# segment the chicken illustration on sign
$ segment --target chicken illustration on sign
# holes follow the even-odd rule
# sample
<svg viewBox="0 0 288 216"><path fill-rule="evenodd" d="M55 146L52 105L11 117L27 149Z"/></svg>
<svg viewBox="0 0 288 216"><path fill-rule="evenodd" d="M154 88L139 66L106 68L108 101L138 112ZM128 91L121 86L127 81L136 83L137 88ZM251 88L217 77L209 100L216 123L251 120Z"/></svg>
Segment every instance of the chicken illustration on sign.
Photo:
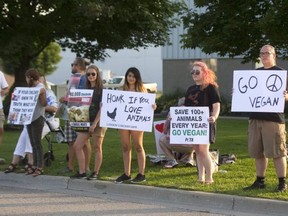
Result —
<svg viewBox="0 0 288 216"><path fill-rule="evenodd" d="M115 107L113 112L111 112L107 111L107 116L113 120L111 121L117 121L115 119L116 117L117 107Z"/></svg>

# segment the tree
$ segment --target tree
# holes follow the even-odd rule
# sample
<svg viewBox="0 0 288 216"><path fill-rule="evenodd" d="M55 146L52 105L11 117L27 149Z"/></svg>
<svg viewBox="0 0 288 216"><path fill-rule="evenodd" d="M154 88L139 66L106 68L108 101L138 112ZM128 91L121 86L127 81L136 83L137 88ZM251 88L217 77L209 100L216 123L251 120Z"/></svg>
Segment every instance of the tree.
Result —
<svg viewBox="0 0 288 216"><path fill-rule="evenodd" d="M179 22L178 18L174 15L183 11L185 5L183 1L156 0L157 1L145 0L78 0L3 0L0 4L1 11L0 24L0 57L6 64L10 65L10 71L15 74L15 84L25 82L24 72L31 66L31 62L52 42L57 42L63 49L68 48L78 55L89 59L93 62L95 60L103 60L106 56L106 49L111 49L116 51L125 48L134 48L145 47L153 45L157 46L164 45L167 41L169 33L169 29L175 27Z"/></svg>
<svg viewBox="0 0 288 216"><path fill-rule="evenodd" d="M61 51L61 47L56 43L52 42L42 51L36 59L31 62L33 68L37 68L41 75L45 75L46 76L51 74L57 69L57 65L60 61L63 58L59 55Z"/></svg>
<svg viewBox="0 0 288 216"><path fill-rule="evenodd" d="M195 8L190 10L183 18L184 27L187 31L182 38L183 47L188 48L193 48L200 47L206 54L216 53L221 56L236 57L234 56L244 55L244 62L252 61L256 61L259 56L259 49L265 44L270 44L276 47L278 56L284 58L288 58L288 21L286 17L288 6L288 1L266 0L234 1L223 1L215 0L211 1L199 0L194 0Z"/></svg>

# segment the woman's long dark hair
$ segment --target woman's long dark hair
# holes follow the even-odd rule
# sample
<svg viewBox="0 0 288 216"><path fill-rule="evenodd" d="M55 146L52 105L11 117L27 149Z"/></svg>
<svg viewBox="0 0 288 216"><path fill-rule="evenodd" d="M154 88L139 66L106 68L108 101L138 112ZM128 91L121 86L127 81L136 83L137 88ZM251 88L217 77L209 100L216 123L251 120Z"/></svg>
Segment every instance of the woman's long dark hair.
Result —
<svg viewBox="0 0 288 216"><path fill-rule="evenodd" d="M123 88L123 90L129 90L129 84L127 80L127 78L129 73L133 73L134 76L136 80L135 85L135 91L138 92L147 92L147 91L144 86L142 80L140 72L136 67L132 67L128 69L125 75L125 80Z"/></svg>

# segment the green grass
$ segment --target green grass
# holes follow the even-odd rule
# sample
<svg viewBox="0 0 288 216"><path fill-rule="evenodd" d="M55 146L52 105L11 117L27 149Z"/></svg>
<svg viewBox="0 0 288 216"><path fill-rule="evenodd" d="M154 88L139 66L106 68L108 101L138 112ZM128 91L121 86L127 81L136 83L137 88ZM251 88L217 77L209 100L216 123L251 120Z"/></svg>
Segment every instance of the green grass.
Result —
<svg viewBox="0 0 288 216"><path fill-rule="evenodd" d="M161 187L174 188L183 190L200 191L226 194L273 199L288 200L288 193L275 193L274 191L278 183L272 160L270 161L266 176L267 182L267 188L262 190L250 191L243 191L242 188L251 184L255 179L255 171L254 160L249 158L247 150L247 129L248 121L244 119L229 119L219 118L217 126L217 139L215 144L211 145L213 149L218 148L221 154L227 154L232 153L236 155L237 159L235 164L226 164L219 167L220 172L216 173L214 176L215 183L211 185L203 185L196 183L197 179L197 172L195 167L188 167L180 166L174 169L163 169L161 165L154 165L148 159L146 165L146 176L147 180L146 185ZM113 129L108 129L105 138L103 146L103 155L104 157L100 175L101 180L111 181L123 173L123 167L121 147L117 130ZM66 160L67 144L53 144L55 160L52 162L52 166L45 168L45 175L57 175L57 171L62 169L67 165ZM3 170L11 159L20 131L5 131L4 140L2 146L0 146L0 156L5 158L7 162L6 165L1 165L0 169ZM156 150L154 136L154 132L145 134L144 139L144 147L147 154L156 154ZM137 173L137 160L135 152L133 150L132 168L131 172L133 178ZM47 142L43 140L43 145L46 153L47 149ZM92 156L91 165L92 170L94 158Z"/></svg>

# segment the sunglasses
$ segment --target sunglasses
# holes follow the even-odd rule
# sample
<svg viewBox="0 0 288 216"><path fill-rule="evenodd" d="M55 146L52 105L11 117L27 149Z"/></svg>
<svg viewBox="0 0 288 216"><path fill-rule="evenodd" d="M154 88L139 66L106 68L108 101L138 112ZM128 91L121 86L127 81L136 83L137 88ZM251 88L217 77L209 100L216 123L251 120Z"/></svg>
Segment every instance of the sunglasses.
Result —
<svg viewBox="0 0 288 216"><path fill-rule="evenodd" d="M260 56L268 56L272 54L271 52L260 52Z"/></svg>
<svg viewBox="0 0 288 216"><path fill-rule="evenodd" d="M76 66L78 66L78 64L73 63L72 62L71 67Z"/></svg>
<svg viewBox="0 0 288 216"><path fill-rule="evenodd" d="M193 74L198 75L200 74L200 71L198 70L192 70L191 73L191 75L195 75Z"/></svg>
<svg viewBox="0 0 288 216"><path fill-rule="evenodd" d="M96 75L96 73L86 73L86 75L88 78L91 74L94 78Z"/></svg>

